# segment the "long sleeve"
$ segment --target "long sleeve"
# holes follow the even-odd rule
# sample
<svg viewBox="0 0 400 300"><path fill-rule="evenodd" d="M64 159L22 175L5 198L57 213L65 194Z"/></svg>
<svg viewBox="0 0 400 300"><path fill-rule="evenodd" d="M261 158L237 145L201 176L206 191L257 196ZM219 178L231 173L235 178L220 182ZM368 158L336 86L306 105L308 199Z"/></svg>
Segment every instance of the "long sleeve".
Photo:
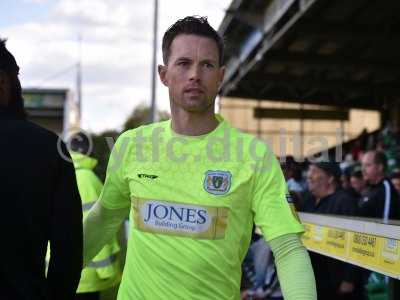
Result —
<svg viewBox="0 0 400 300"><path fill-rule="evenodd" d="M121 224L129 213L130 207L119 209L110 209L103 207L100 201L97 201L90 211L88 216L85 218L83 227L84 229L84 266L102 249L102 247L114 237Z"/></svg>
<svg viewBox="0 0 400 300"><path fill-rule="evenodd" d="M268 242L274 254L279 279L283 295L285 300L313 300L317 298L314 274L308 254L301 242L297 234L287 234L273 239Z"/></svg>
<svg viewBox="0 0 400 300"><path fill-rule="evenodd" d="M124 219L128 216L131 204L129 194L129 186L123 176L124 172L123 163L127 153L127 142L129 139L125 138L123 133L118 139L111 153L108 165L106 180L99 199L91 209L84 221L83 229L84 233L84 266L103 248L106 243L112 240Z"/></svg>
<svg viewBox="0 0 400 300"><path fill-rule="evenodd" d="M81 202L75 176L74 165L59 156L53 196L53 200L51 209L50 242L51 254L47 276L48 284L48 299L73 299L80 279L82 264L83 241L82 232L82 209ZM68 153L63 143L63 147L64 155Z"/></svg>

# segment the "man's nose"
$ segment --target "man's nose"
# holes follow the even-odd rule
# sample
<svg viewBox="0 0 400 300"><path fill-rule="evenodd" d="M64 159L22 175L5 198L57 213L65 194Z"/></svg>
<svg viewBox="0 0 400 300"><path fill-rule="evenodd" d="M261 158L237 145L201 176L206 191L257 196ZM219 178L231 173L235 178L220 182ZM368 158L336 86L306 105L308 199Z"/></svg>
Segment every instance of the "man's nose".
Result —
<svg viewBox="0 0 400 300"><path fill-rule="evenodd" d="M201 71L199 66L195 65L193 65L190 69L190 75L189 79L192 81L198 81L200 78L200 73Z"/></svg>

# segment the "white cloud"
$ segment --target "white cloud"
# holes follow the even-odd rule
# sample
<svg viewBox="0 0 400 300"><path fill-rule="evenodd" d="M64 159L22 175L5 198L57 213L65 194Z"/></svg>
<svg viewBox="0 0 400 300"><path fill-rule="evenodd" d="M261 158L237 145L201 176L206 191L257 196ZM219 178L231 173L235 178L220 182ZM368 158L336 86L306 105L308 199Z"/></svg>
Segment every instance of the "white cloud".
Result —
<svg viewBox="0 0 400 300"><path fill-rule="evenodd" d="M23 86L63 87L75 90L75 66L79 56L78 35L82 36L83 95L82 104L82 124L85 129L97 131L120 126L136 105L142 102L150 103L153 15L153 1L125 0L59 0L54 3L48 15L39 22L30 20L13 26L0 28L3 36L9 37L8 47L14 53L21 68L21 79ZM224 9L229 5L230 0L218 1L208 0L185 1L181 0L160 0L159 17L158 58L161 63L161 39L165 30L179 18L189 15L207 15L212 26L217 28L224 14ZM157 90L158 106L163 110L169 109L167 89L158 82ZM34 2L46 2L46 0L24 0ZM56 74L60 75L46 81L42 81Z"/></svg>

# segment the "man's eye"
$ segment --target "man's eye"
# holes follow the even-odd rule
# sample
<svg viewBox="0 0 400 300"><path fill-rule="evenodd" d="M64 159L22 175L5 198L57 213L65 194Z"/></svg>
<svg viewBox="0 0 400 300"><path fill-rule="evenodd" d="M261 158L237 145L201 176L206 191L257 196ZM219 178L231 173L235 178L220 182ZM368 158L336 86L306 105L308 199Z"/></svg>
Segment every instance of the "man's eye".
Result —
<svg viewBox="0 0 400 300"><path fill-rule="evenodd" d="M214 65L210 63L205 63L205 67L210 68L214 68Z"/></svg>
<svg viewBox="0 0 400 300"><path fill-rule="evenodd" d="M188 65L188 62L186 61L182 61L178 62L179 67L180 66L184 66Z"/></svg>

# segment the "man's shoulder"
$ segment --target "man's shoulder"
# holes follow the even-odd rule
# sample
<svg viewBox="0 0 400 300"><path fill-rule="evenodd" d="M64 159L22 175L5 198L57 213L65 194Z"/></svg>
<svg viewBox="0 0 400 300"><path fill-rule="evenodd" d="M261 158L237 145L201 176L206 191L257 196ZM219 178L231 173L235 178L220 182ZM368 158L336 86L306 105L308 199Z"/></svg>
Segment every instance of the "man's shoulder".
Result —
<svg viewBox="0 0 400 300"><path fill-rule="evenodd" d="M343 189L344 188L340 188L336 190L335 194L334 194L336 198L344 199L345 200L350 199L354 199L354 197L351 193L351 191Z"/></svg>
<svg viewBox="0 0 400 300"><path fill-rule="evenodd" d="M333 201L338 203L341 206L348 207L352 207L356 205L357 203L357 198L352 195L350 191L343 189L338 189L335 193L333 199L332 198Z"/></svg>
<svg viewBox="0 0 400 300"><path fill-rule="evenodd" d="M46 143L53 144L57 141L59 137L53 132L45 128L30 121L26 120L13 120L12 128L10 129L8 133L13 135L17 137L22 136L25 144L28 141L34 141L34 144L41 144Z"/></svg>
<svg viewBox="0 0 400 300"><path fill-rule="evenodd" d="M3 161L4 163L24 165L33 165L52 166L59 159L65 157L68 161L68 153L65 145L59 137L55 133L29 121L23 120L13 120L13 121L0 129L0 136L4 137L0 142L0 152L3 157ZM3 147L7 144L12 145L11 147Z"/></svg>
<svg viewBox="0 0 400 300"><path fill-rule="evenodd" d="M153 123L139 126L139 127L127 130L122 133L119 137L119 139L122 138L127 138L131 137L140 136L138 135L145 137L151 136L155 130L158 130L165 131L168 127L170 123L170 120L165 120L167 121L157 122Z"/></svg>
<svg viewBox="0 0 400 300"><path fill-rule="evenodd" d="M229 122L225 121L225 129L229 130L230 132L232 137L234 137L242 139L242 140L251 142L252 141L256 141L261 143L265 143L263 140L257 137L253 134L243 131L243 130L236 127L232 126Z"/></svg>
<svg viewBox="0 0 400 300"><path fill-rule="evenodd" d="M398 193L395 188L390 179L386 178L385 178L382 183L383 186L388 186L390 190L390 195L392 199L398 199L399 197ZM385 187L385 191L386 193L386 189Z"/></svg>
<svg viewBox="0 0 400 300"><path fill-rule="evenodd" d="M366 194L367 197L368 195L368 198L380 197L384 196L385 192L385 180L382 180L381 182L375 185L370 186L367 191ZM389 184L390 186L390 183Z"/></svg>

